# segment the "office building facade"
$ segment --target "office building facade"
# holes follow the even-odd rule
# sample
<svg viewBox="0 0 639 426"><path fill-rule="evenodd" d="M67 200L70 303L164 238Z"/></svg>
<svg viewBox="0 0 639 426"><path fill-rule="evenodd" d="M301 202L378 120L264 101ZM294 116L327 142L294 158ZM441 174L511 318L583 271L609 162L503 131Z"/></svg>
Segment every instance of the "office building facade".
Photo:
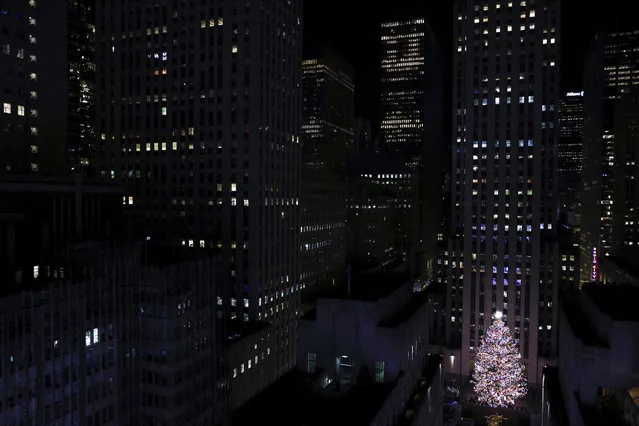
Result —
<svg viewBox="0 0 639 426"><path fill-rule="evenodd" d="M566 195L579 191L581 187L581 177L583 158L583 122L584 118L583 105L583 91L580 92L569 92L565 93L559 103L559 113L558 118L560 129L560 138L558 150L559 164L559 184L562 197L568 203Z"/></svg>
<svg viewBox="0 0 639 426"><path fill-rule="evenodd" d="M425 59L427 38L433 38L429 26L423 18L404 21L385 22L381 23L381 91L380 114L380 135L386 151L411 153L422 152L424 141L424 97L426 73L425 68Z"/></svg>
<svg viewBox="0 0 639 426"><path fill-rule="evenodd" d="M274 354L277 358L275 375L294 365L295 328L299 286L299 263L301 128L301 3L280 1L264 4L208 2L154 5L141 1L97 2L97 70L99 173L122 183L129 208L144 215L149 237L166 240L197 250L211 248L217 255L218 319L232 321L266 320L275 323Z"/></svg>
<svg viewBox="0 0 639 426"><path fill-rule="evenodd" d="M0 83L0 104L2 108L0 116L0 172L13 174L42 172L48 174L67 172L67 110L68 82L66 62L67 30L67 8L50 2L22 1L13 0L0 6L0 68L4 71Z"/></svg>
<svg viewBox="0 0 639 426"><path fill-rule="evenodd" d="M442 75L439 49L429 25L423 18L384 22L381 26L381 81L380 126L381 152L401 159L404 165L402 172L413 176L411 184L416 192L417 225L415 253L419 253L419 260L415 266L421 275L430 280L438 249L437 235L441 220L441 196L439 192L444 172L442 165Z"/></svg>
<svg viewBox="0 0 639 426"><path fill-rule="evenodd" d="M637 182L639 178L639 155L637 148L639 141L639 92L634 88L630 94L619 100L615 107L615 122L614 126L615 142L614 174L616 178L613 185L612 240L616 259L626 264L632 265L637 257L639 246L639 186Z"/></svg>
<svg viewBox="0 0 639 426"><path fill-rule="evenodd" d="M616 179L615 172L620 170L616 167L615 104L630 94L632 88L639 85L639 31L623 31L610 30L600 32L592 43L586 59L584 82L584 109L583 194L581 220L581 281L595 281L599 279L598 267L603 257L614 256L617 243L613 237L613 195Z"/></svg>
<svg viewBox="0 0 639 426"><path fill-rule="evenodd" d="M556 287L559 262L556 235L558 189L555 163L559 129L556 114L559 98L559 78L560 10L558 1L513 2L493 1L481 3L463 0L455 3L455 52L453 72L453 145L451 187L451 214L447 264L448 298L447 344L461 350L453 365L456 373L464 377L472 373L472 360L483 333L491 325L495 311L502 311L519 344L521 354L526 363L529 383L540 382L537 364L538 355L552 354L555 350L556 332Z"/></svg>
<svg viewBox="0 0 639 426"><path fill-rule="evenodd" d="M95 108L95 17L95 2L88 0L68 2L68 21L67 25L68 43L67 53L68 69L68 155L69 167L71 171L79 171L88 169L95 147L96 140L95 127L96 123Z"/></svg>
<svg viewBox="0 0 639 426"><path fill-rule="evenodd" d="M347 151L353 146L354 85L352 68L330 49L325 48L316 57L302 61L303 75L302 81L303 99L302 142L303 148L301 219L301 282L302 288L320 283L331 283L333 278L345 273L346 259L345 244L346 204L345 176Z"/></svg>
<svg viewBox="0 0 639 426"><path fill-rule="evenodd" d="M304 60L302 64L303 75L302 79L303 97L303 120L302 125L304 170L326 170L342 175L344 171L347 151L353 144L354 104L354 72L351 66L330 49L324 48L316 57Z"/></svg>

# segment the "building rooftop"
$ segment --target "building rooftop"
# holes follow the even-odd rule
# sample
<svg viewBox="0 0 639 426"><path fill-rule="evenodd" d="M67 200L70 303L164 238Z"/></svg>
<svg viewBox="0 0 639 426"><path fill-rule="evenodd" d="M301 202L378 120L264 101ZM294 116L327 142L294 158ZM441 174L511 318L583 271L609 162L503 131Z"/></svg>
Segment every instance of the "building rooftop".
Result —
<svg viewBox="0 0 639 426"><path fill-rule="evenodd" d="M589 318L582 310L576 298L568 296L563 298L562 303L562 309L572 331L586 346L592 346L609 347L609 344L606 338L600 337L598 330L594 327Z"/></svg>
<svg viewBox="0 0 639 426"><path fill-rule="evenodd" d="M639 309L637 309L636 301L639 300L639 287L626 284L606 284L591 283L583 285L582 289L602 313L617 321L639 321Z"/></svg>
<svg viewBox="0 0 639 426"><path fill-rule="evenodd" d="M408 321L429 299L430 293L427 288L422 291L414 294L408 302L397 310L391 317L386 320L380 322L380 327L385 327L394 328Z"/></svg>
<svg viewBox="0 0 639 426"><path fill-rule="evenodd" d="M618 401L614 397L606 404L601 404L597 406L586 405L582 403L579 393L575 391L575 398L580 411L584 426L599 426L603 425L610 426L628 426L628 423L623 419Z"/></svg>
<svg viewBox="0 0 639 426"><path fill-rule="evenodd" d="M38 175L20 175L3 175L0 179L0 192L46 192L50 191L61 192L71 192L79 188L86 192L106 192L116 194L122 194L122 187L110 179L87 178L79 174L68 176L49 177Z"/></svg>
<svg viewBox="0 0 639 426"><path fill-rule="evenodd" d="M349 388L338 391L331 385L319 390L314 384L322 374L309 374L294 368L241 407L232 417L232 426L252 426L256 424L276 424L280 426L324 426L328 424L332 426L368 426L388 397L395 384L383 384L372 382L355 384Z"/></svg>
<svg viewBox="0 0 639 426"><path fill-rule="evenodd" d="M144 243L142 260L145 265L150 266L155 266L160 267L198 260L213 256L209 249L196 248L198 249L183 247L178 243L167 243L161 242L149 241Z"/></svg>
<svg viewBox="0 0 639 426"><path fill-rule="evenodd" d="M228 336L228 339L232 342L238 341L244 338L257 333L267 328L271 325L270 323L261 321L247 321L249 322L234 320L236 321L231 320L226 324L226 328Z"/></svg>
<svg viewBox="0 0 639 426"><path fill-rule="evenodd" d="M639 265L628 260L620 256L612 256L607 258L602 259L600 268L612 268L618 270L631 279L637 280L639 277Z"/></svg>
<svg viewBox="0 0 639 426"><path fill-rule="evenodd" d="M336 299L347 299L365 301L375 301L386 297L408 282L411 276L406 272L397 272L393 270L384 270L377 272L372 272L356 273L351 275L350 286L348 284L348 279L345 277L335 285L318 294L317 298Z"/></svg>

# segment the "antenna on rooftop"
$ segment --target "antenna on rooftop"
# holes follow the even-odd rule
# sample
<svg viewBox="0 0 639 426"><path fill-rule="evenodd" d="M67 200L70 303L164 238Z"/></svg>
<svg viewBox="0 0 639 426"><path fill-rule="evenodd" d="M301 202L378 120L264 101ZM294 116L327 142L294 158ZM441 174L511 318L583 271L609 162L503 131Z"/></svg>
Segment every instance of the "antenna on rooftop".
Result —
<svg viewBox="0 0 639 426"><path fill-rule="evenodd" d="M351 286L351 269L350 260L347 264L346 268L347 280L348 298L350 299L350 295L351 291L350 292Z"/></svg>

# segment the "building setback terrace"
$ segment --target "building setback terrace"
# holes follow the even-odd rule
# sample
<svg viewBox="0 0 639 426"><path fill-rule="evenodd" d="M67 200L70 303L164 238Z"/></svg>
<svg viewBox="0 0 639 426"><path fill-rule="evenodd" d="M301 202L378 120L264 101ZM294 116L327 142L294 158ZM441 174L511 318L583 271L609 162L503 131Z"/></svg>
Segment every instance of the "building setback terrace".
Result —
<svg viewBox="0 0 639 426"><path fill-rule="evenodd" d="M232 420L232 426L239 426L261 424L276 424L280 426L324 426L328 424L335 426L368 426L392 391L396 383L377 383L363 379L351 386L336 388L320 371L310 375L296 368L287 373L279 380L248 402L236 412ZM286 408L280 408L284 401Z"/></svg>

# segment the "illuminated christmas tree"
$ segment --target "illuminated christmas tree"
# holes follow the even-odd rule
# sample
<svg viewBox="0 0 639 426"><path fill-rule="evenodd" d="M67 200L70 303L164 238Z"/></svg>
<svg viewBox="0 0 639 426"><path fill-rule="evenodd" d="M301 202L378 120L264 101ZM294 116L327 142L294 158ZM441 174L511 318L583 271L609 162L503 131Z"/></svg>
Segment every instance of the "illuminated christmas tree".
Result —
<svg viewBox="0 0 639 426"><path fill-rule="evenodd" d="M516 343L510 330L502 320L502 312L496 311L495 319L483 336L475 360L475 368L473 378L474 388L480 403L493 407L512 407L516 400L524 396L527 391L527 384L524 372L524 366Z"/></svg>

